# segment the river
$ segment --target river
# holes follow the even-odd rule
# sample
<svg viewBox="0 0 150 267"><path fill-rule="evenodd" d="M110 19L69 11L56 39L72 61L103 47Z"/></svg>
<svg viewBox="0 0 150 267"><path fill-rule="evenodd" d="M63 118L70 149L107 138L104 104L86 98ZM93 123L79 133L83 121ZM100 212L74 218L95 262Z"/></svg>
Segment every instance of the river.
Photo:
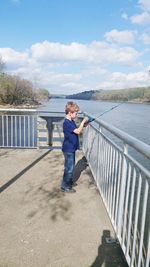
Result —
<svg viewBox="0 0 150 267"><path fill-rule="evenodd" d="M116 108L104 114L100 119L107 122L121 130L140 140L149 145L150 145L150 105L143 104L139 104L123 103ZM106 102L87 100L73 100L79 104L81 110L86 112L90 115L94 117L98 116L105 111L110 109L119 103L111 102ZM41 106L40 105L39 110L62 112L64 112L65 104L70 100L66 99L50 99L50 101L46 102ZM140 157L142 156L134 153L134 157L146 167L150 170L149 160ZM0 145L2 145L2 137L3 131L7 133L7 124L5 120L4 124L4 129L2 129L2 121L0 121ZM14 134L13 139L15 139L15 131L20 131L17 123L17 129L15 130L13 128ZM4 137L4 143L7 143L7 138L6 134ZM8 120L9 129L11 124L10 117ZM32 123L30 123L31 133L32 131ZM17 144L19 144L20 140L17 140ZM18 136L20 136L20 132L18 132ZM8 136L8 139L10 139L10 136ZM118 140L114 140L118 142Z"/></svg>
<svg viewBox="0 0 150 267"><path fill-rule="evenodd" d="M100 119L107 122L121 130L138 139L149 145L150 145L150 105L146 104L123 103L115 109L111 110L103 115ZM119 104L118 103L112 102L106 102L87 100L71 100L76 102L79 106L81 110L86 112L90 115L96 117L105 111L110 109L114 106ZM65 104L69 101L68 99L50 99L50 101L45 103L41 106L40 106L39 110L56 111L64 111ZM136 159L140 162L147 168L150 170L149 160L144 158L137 153L131 151L131 155L132 153Z"/></svg>
<svg viewBox="0 0 150 267"><path fill-rule="evenodd" d="M117 107L119 108L114 109L109 112L108 112L101 117L99 118L122 130L127 133L135 137L149 145L150 145L150 105L146 104L140 104L124 103L121 105ZM96 117L100 114L118 104L119 103L110 102L106 102L87 100L73 100L79 105L81 110L87 112L93 116ZM64 111L65 104L70 100L66 99L51 99L50 101L45 103L39 108L40 110L59 111Z"/></svg>

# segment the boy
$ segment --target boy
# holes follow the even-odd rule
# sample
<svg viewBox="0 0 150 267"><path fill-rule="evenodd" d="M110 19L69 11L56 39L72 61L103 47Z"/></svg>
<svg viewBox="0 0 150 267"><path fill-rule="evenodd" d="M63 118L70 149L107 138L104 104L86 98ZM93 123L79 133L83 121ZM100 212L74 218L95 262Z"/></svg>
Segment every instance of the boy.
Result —
<svg viewBox="0 0 150 267"><path fill-rule="evenodd" d="M80 148L79 147L79 142L78 135L82 132L84 125L88 122L88 118L85 117L82 121L79 127L77 127L74 121L74 120L77 116L79 110L79 106L75 103L71 101L66 104L65 109L66 116L63 123L64 141L63 140L62 150L64 154L64 160L65 158L64 165L64 172L63 179L61 185L61 191L70 193L77 192L72 188L73 184L72 176L73 172L73 169L75 165L75 151Z"/></svg>

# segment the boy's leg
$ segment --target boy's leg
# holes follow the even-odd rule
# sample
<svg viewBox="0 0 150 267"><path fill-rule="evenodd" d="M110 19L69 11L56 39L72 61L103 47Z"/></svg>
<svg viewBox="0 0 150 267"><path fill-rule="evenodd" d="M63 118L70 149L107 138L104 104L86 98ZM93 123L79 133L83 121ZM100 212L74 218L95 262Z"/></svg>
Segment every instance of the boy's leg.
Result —
<svg viewBox="0 0 150 267"><path fill-rule="evenodd" d="M73 171L75 164L75 153L69 153L67 152L65 153L64 154L65 161L64 166L64 172L63 179L61 185L61 187L65 189L66 188L71 188L72 186L72 177Z"/></svg>

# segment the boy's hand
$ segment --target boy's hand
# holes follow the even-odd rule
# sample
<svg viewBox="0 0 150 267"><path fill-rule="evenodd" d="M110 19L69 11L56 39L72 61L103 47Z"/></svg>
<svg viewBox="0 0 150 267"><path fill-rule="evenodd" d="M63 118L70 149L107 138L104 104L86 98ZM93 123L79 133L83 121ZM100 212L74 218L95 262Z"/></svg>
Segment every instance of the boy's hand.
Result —
<svg viewBox="0 0 150 267"><path fill-rule="evenodd" d="M84 117L83 121L82 122L84 123L84 127L87 126L89 120L88 117Z"/></svg>

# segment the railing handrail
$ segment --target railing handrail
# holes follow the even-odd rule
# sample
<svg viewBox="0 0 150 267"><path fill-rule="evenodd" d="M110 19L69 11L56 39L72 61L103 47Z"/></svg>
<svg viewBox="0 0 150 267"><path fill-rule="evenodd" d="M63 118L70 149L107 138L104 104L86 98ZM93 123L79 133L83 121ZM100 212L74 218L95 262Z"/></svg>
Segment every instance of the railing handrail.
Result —
<svg viewBox="0 0 150 267"><path fill-rule="evenodd" d="M24 109L20 108L22 109L16 108L0 108L0 112L34 112L34 113L38 111L35 109Z"/></svg>
<svg viewBox="0 0 150 267"><path fill-rule="evenodd" d="M65 116L65 112L63 111L51 111L47 110L33 109L23 108L25 109L19 108L21 109L17 108L0 108L0 113L6 112L9 113L13 112L18 113L31 113L36 114L41 117L49 117L53 118L57 117L60 118L64 118ZM79 112L78 117L80 120L83 116L83 113L81 112Z"/></svg>
<svg viewBox="0 0 150 267"><path fill-rule="evenodd" d="M150 146L136 138L128 134L114 126L108 123L103 121L104 120L95 119L94 121L113 134L123 141L125 143L129 145L135 149L139 152L141 153L149 159L150 159ZM84 113L84 114L89 116L89 114L85 112Z"/></svg>

